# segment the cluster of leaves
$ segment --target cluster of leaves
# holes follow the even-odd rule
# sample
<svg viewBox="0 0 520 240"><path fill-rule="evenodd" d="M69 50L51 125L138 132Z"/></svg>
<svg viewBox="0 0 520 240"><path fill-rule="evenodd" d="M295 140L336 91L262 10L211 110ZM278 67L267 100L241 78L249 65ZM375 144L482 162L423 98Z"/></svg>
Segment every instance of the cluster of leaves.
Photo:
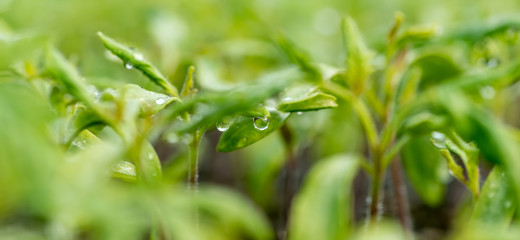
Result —
<svg viewBox="0 0 520 240"><path fill-rule="evenodd" d="M520 61L515 58L510 46L516 43L518 23L509 23L465 33L437 35L433 27L411 27L402 31L403 17L399 14L379 55L367 47L354 20L346 17L342 24L345 53L345 65L337 67L317 63L285 37L280 35L275 38L275 43L293 65L261 77L252 84L240 86L225 92L196 90L195 67L189 67L180 91L141 53L103 34L98 34L105 47L122 61L124 68L138 70L159 88L154 92L134 84L125 84L116 88L99 89L82 76L74 65L53 47L48 46L41 54L42 66L27 61L22 67L18 66L0 82L0 124L5 127L0 130L0 184L0 195L5 196L0 205L1 238L67 239L76 238L111 239L271 239L275 236L264 215L235 193L215 187L197 187L199 143L205 132L216 127L223 132L216 148L222 152L231 152L251 145L283 127L293 114L335 108L343 104L352 107L365 134L369 157L352 154L341 154L322 160L313 167L293 202L289 216L288 239L370 239L380 237L403 239L407 233L396 226L379 222L380 193L386 168L400 155L405 170L415 190L427 204L436 205L442 200L448 171L473 193L471 221L455 234L454 239L474 237L489 239L487 235L471 231L482 225L496 229L492 238L516 236L517 227L509 228L520 194L520 156L517 131L501 122L483 105L497 90L510 88L520 74ZM173 187L164 181L161 163L151 143L163 138L189 145L188 191L178 184ZM365 231L352 221L350 188L354 177L361 168L372 178L369 226L379 231ZM481 156L496 165L481 189L478 164ZM465 58L461 61L447 53L460 51ZM401 218L401 223L406 230L406 222Z"/></svg>

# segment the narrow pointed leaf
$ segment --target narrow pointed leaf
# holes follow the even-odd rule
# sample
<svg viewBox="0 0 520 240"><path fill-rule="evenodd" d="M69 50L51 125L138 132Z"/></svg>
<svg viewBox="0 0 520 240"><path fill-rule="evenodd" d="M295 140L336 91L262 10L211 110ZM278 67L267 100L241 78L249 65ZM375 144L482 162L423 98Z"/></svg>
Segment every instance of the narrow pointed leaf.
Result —
<svg viewBox="0 0 520 240"><path fill-rule="evenodd" d="M188 68L188 72L181 92L181 97L184 98L191 94L193 90L194 86L194 82L193 75L195 70L195 66L191 66Z"/></svg>
<svg viewBox="0 0 520 240"><path fill-rule="evenodd" d="M361 92L365 87L367 79L372 72L371 60L372 56L367 48L355 21L351 17L346 17L343 21L342 30L344 43L346 51L346 57L347 77L348 85L357 93Z"/></svg>
<svg viewBox="0 0 520 240"><path fill-rule="evenodd" d="M159 72L160 71L144 58L142 54L126 46L107 36L100 32L98 32L98 35L101 39L105 47L122 60L126 64L130 64L128 65L139 70L152 81L159 86L165 90L174 97L179 97L178 90Z"/></svg>

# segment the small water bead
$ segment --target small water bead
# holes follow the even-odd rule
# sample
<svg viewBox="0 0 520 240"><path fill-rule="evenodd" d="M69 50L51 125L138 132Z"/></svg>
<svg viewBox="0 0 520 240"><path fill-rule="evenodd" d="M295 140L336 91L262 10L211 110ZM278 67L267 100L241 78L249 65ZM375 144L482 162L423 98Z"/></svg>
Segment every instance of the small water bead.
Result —
<svg viewBox="0 0 520 240"><path fill-rule="evenodd" d="M254 127L258 130L262 131L267 129L269 125L269 119L266 117L256 117L252 119L254 120L253 121Z"/></svg>
<svg viewBox="0 0 520 240"><path fill-rule="evenodd" d="M133 69L134 65L133 67L133 64L132 64L128 62L124 64L124 67L127 69Z"/></svg>
<svg viewBox="0 0 520 240"><path fill-rule="evenodd" d="M159 105L161 105L165 103L167 101L163 98L160 98L156 100L155 103Z"/></svg>
<svg viewBox="0 0 520 240"><path fill-rule="evenodd" d="M216 124L216 127L218 131L223 132L227 131L229 129L230 125L228 123L224 122L220 122Z"/></svg>
<svg viewBox="0 0 520 240"><path fill-rule="evenodd" d="M304 113L300 111L301 112L297 112L297 115L302 115Z"/></svg>
<svg viewBox="0 0 520 240"><path fill-rule="evenodd" d="M446 148L445 144L446 138L446 136L442 133L434 131L431 135L432 139L432 143L438 148Z"/></svg>

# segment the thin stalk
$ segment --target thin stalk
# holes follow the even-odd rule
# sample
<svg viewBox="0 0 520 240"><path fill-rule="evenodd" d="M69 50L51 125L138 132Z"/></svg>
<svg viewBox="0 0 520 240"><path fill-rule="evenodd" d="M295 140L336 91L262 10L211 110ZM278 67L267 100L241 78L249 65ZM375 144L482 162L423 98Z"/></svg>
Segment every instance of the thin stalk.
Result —
<svg viewBox="0 0 520 240"><path fill-rule="evenodd" d="M285 168L284 184L283 199L283 208L281 212L282 218L281 217L280 235L280 239L287 239L287 234L283 234L287 232L287 226L293 199L298 186L297 187L298 179L297 173L298 169L298 162L292 147L293 145L293 135L286 123L285 123L281 128L282 139L283 139L286 151L286 156L287 160Z"/></svg>
<svg viewBox="0 0 520 240"><path fill-rule="evenodd" d="M383 173L381 151L377 148L375 152L374 150L373 167L374 170L373 179L371 196L370 215L370 222L373 223L377 222L381 214L381 208L379 207L380 197L381 199L380 190L381 186L383 177Z"/></svg>
<svg viewBox="0 0 520 240"><path fill-rule="evenodd" d="M334 94L342 98L352 104L353 108L357 113L364 130L367 137L368 142L372 151L375 152L375 149L378 148L379 142L379 138L375 122L371 115L369 110L365 103L351 91L347 89L340 85L333 82L324 82L321 87L321 88Z"/></svg>
<svg viewBox="0 0 520 240"><path fill-rule="evenodd" d="M399 158L395 158L391 165L391 173L392 179L394 186L394 192L397 215L404 230L406 232L410 231L412 227L412 223L409 211L409 207L406 188L403 181L402 176L402 170Z"/></svg>
<svg viewBox="0 0 520 240"><path fill-rule="evenodd" d="M188 162L189 160L188 181L188 189L196 191L198 186L198 150L200 142L201 136L200 131L198 130L194 132L193 136L193 140L189 145Z"/></svg>

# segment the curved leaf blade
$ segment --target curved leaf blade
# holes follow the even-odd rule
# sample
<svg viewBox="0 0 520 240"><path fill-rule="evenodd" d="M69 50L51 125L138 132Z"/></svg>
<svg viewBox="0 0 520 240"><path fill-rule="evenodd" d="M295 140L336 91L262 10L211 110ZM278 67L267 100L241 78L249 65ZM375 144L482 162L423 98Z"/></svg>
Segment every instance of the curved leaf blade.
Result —
<svg viewBox="0 0 520 240"><path fill-rule="evenodd" d="M514 196L512 187L509 182L509 179L505 176L505 172L499 167L494 167L494 168L489 175L482 189L480 197L476 203L471 217L471 221L479 223L490 224L496 227L500 227L504 230L508 228L513 216L516 205L515 196Z"/></svg>
<svg viewBox="0 0 520 240"><path fill-rule="evenodd" d="M217 151L222 152L229 152L237 150L248 146L260 140L279 128L285 123L290 114L280 112L275 110L271 110L267 129L263 130L256 129L254 125L253 118L243 117L238 117L238 119L233 122L227 131L223 133L221 137L217 146Z"/></svg>
<svg viewBox="0 0 520 240"><path fill-rule="evenodd" d="M139 70L152 81L159 86L165 90L174 97L180 97L177 88L170 83L160 72L160 71L149 62L142 57L142 54L126 46L107 36L100 32L98 32L98 35L102 41L105 47L115 55L121 59L125 64L129 64Z"/></svg>
<svg viewBox="0 0 520 240"><path fill-rule="evenodd" d="M287 102L283 102L278 106L278 110L286 112L295 112L308 111L312 111L331 108L337 107L338 105L336 101L336 97L331 95L319 92L317 92L305 98L294 101Z"/></svg>

